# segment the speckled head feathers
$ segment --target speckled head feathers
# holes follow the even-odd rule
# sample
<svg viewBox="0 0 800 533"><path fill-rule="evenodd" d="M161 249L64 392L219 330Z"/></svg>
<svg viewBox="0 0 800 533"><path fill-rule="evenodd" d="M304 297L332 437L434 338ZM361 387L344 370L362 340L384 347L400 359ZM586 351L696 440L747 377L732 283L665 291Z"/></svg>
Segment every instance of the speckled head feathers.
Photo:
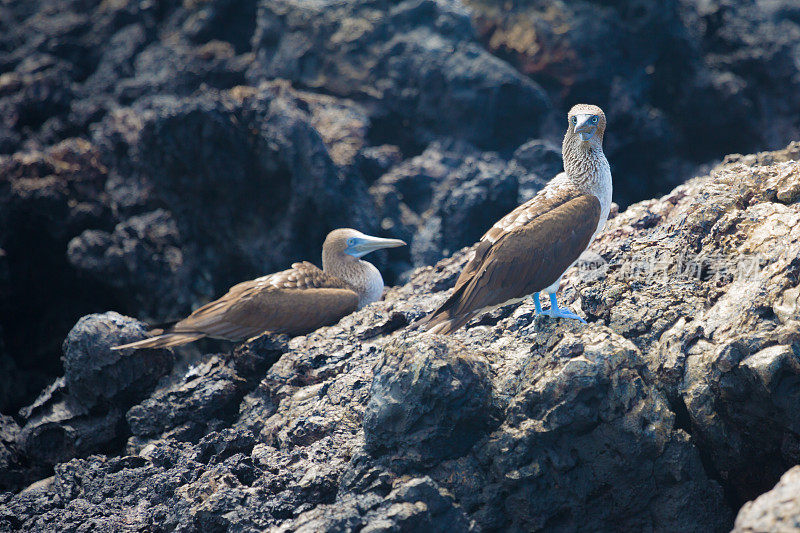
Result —
<svg viewBox="0 0 800 533"><path fill-rule="evenodd" d="M349 239L363 236L363 234L355 229L347 228L340 228L330 232L325 239L323 246L323 253L338 254L336 255L343 254L347 248Z"/></svg>
<svg viewBox="0 0 800 533"><path fill-rule="evenodd" d="M573 182L589 189L595 186L602 177L601 168L608 168L608 164L602 149L603 138L606 126L606 116L600 107L587 104L578 104L571 109L568 114L568 127L562 145L562 152L565 172L569 175Z"/></svg>
<svg viewBox="0 0 800 533"><path fill-rule="evenodd" d="M354 258L359 258L376 250L406 245L404 241L397 239L373 237L362 233L356 230L348 228L340 228L329 233L323 245L323 264L332 264L331 261L338 257L345 260L351 260Z"/></svg>
<svg viewBox="0 0 800 533"><path fill-rule="evenodd" d="M577 104L571 108L568 114L568 129L567 134L575 134L575 127L580 124L576 124L578 117L583 116L597 116L596 131L595 137L602 141L606 126L606 117L602 109L596 105L586 104Z"/></svg>

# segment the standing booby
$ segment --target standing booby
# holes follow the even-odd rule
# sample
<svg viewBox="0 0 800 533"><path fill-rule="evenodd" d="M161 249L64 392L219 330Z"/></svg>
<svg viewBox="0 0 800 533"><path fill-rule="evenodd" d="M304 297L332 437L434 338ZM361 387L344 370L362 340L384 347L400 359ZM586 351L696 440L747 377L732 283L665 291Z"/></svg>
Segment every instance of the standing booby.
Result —
<svg viewBox="0 0 800 533"><path fill-rule="evenodd" d="M402 240L371 237L353 229L336 229L328 234L323 244L321 269L308 262L294 263L289 269L235 285L222 297L199 308L186 318L161 329L151 330L156 336L117 347L113 349L170 347L188 343L204 337L210 337L233 341L242 341L264 332L283 333L294 336L308 333L320 327L331 324L381 297L384 286L381 274L375 266L359 258L375 250L406 245Z"/></svg>
<svg viewBox="0 0 800 533"><path fill-rule="evenodd" d="M476 247L474 256L459 276L452 294L440 308L426 318L423 327L432 332L447 334L456 330L482 311L512 303L533 294L536 313L585 321L574 313L558 306L556 295L563 273L575 263L607 221L611 203L612 181L609 164L603 152L602 144L607 118L598 106L582 104L573 107L568 114L568 127L562 144L563 170L536 195L501 219L482 237ZM549 295L551 306L546 312L542 310L539 298L540 291Z"/></svg>

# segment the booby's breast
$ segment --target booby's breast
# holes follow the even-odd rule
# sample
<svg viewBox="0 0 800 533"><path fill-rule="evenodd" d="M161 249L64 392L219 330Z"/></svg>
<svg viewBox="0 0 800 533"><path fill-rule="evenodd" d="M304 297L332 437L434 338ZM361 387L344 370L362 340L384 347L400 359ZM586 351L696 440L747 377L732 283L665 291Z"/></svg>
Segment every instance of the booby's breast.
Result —
<svg viewBox="0 0 800 533"><path fill-rule="evenodd" d="M363 285L365 288L363 296L360 298L358 306L359 309L373 302L380 300L383 294L384 286L384 282L379 270L373 265L366 261L361 261L364 265L364 276Z"/></svg>

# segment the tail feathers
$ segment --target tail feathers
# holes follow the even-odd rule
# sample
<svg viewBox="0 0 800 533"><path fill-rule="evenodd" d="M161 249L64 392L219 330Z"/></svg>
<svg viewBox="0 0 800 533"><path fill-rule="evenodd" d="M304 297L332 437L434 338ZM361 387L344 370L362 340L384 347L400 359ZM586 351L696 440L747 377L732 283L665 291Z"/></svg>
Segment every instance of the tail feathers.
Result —
<svg viewBox="0 0 800 533"><path fill-rule="evenodd" d="M111 348L114 350L152 348L164 348L178 346L186 344L207 336L203 333L166 333L138 341L118 346Z"/></svg>
<svg viewBox="0 0 800 533"><path fill-rule="evenodd" d="M454 332L469 322L474 317L476 313L472 312L459 316L451 316L449 310L439 313L434 313L425 318L420 322L418 327L423 330L436 334L447 335Z"/></svg>

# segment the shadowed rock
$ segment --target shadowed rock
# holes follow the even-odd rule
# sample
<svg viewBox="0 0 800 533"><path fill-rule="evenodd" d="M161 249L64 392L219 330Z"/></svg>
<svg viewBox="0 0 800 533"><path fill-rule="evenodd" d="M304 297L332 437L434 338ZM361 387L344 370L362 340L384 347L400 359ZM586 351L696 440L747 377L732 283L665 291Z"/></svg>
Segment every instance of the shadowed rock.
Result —
<svg viewBox="0 0 800 533"><path fill-rule="evenodd" d="M215 356L194 366L177 382L160 390L143 402L133 407L127 412L126 417L132 436L127 445L128 453L137 453L151 440L169 438L185 441L196 441L213 430L220 430L230 425L238 413L239 405L244 395L258 383L266 371L287 348L284 338L273 338L266 334L236 348L231 356Z"/></svg>
<svg viewBox="0 0 800 533"><path fill-rule="evenodd" d="M127 432L124 422L124 413L130 405L146 397L155 387L157 383L172 368L173 356L168 350L141 350L129 355L111 349L114 345L143 336L144 326L140 322L113 312L86 316L77 323L64 343L65 376L58 379L40 395L36 402L20 411L26 422L16 438L17 445L28 462L38 466L49 467L63 461L101 451L110 451L119 447Z"/></svg>
<svg viewBox="0 0 800 533"><path fill-rule="evenodd" d="M397 145L414 147L443 134L493 148L516 145L536 133L551 105L541 88L477 45L467 12L458 3L423 0L384 2L311 3L293 0L262 3L254 40L256 59L248 74L251 79L283 78L305 87L364 102L371 111L375 139L398 138Z"/></svg>
<svg viewBox="0 0 800 533"><path fill-rule="evenodd" d="M113 293L85 283L85 279L69 263L65 251L71 238L89 227L104 228L113 227L113 216L104 191L106 175L95 147L86 141L75 139L58 144L44 151L32 151L0 159L0 240L4 254L0 254L0 317L5 355L11 364L0 362L9 372L5 375L16 384L0 393L0 410L7 413L29 404L46 385L61 374L61 346L67 334L80 317L97 310L117 307L118 300Z"/></svg>
<svg viewBox="0 0 800 533"><path fill-rule="evenodd" d="M16 422L10 417L0 415L0 491L13 490L17 489L31 481L25 478L23 468L19 464L19 460L16 448L16 440L19 433L20 429Z"/></svg>
<svg viewBox="0 0 800 533"><path fill-rule="evenodd" d="M112 404L124 405L132 403L148 394L162 376L168 373L172 366L173 356L169 351L161 349L141 350L131 354L110 350L114 346L140 338L145 332L144 324L114 312L99 315L90 315L82 318L71 331L64 343L65 384L71 396L85 407L91 408L97 405Z"/></svg>

